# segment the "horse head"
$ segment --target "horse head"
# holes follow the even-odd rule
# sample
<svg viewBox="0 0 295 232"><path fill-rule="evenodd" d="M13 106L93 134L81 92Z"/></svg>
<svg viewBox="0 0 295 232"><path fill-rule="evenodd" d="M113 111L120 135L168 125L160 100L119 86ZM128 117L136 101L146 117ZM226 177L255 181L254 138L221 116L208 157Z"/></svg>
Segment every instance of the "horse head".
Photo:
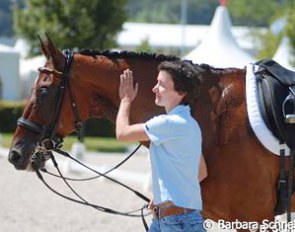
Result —
<svg viewBox="0 0 295 232"><path fill-rule="evenodd" d="M44 42L40 37L41 49L47 60L44 67L39 68L39 74L32 88L31 93L22 116L18 121L18 125L14 135L8 159L14 165L16 169L25 170L33 170L42 167L50 156L49 150L57 146L61 143L63 137L71 132L75 129L74 125L68 126L70 124L65 122L66 120L70 121L74 121L74 116L70 113L72 108L62 102L69 101L69 93L67 76L71 58L64 55L60 50L55 47L48 36Z"/></svg>

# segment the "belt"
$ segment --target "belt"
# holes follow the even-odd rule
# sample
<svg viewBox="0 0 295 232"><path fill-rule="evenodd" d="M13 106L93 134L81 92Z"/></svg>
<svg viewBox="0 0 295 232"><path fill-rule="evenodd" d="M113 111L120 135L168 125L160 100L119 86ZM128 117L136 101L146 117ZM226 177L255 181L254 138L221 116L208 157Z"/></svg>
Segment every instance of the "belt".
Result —
<svg viewBox="0 0 295 232"><path fill-rule="evenodd" d="M154 211L153 215L157 218L161 218L169 216L185 214L195 211L195 209L184 208L182 207L174 206L171 206L167 207L156 207L152 210Z"/></svg>

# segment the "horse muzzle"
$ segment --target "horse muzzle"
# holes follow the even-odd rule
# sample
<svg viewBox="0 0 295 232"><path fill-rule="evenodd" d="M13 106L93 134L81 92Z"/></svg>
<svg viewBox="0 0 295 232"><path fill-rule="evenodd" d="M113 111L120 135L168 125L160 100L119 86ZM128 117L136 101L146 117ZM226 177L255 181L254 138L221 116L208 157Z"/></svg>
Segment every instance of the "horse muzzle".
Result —
<svg viewBox="0 0 295 232"><path fill-rule="evenodd" d="M15 147L10 150L8 158L9 162L12 163L17 170L21 170L34 171L43 167L44 167L46 161L51 157L52 153L44 147L39 145L38 145L28 148L28 147L21 149L20 150Z"/></svg>
<svg viewBox="0 0 295 232"><path fill-rule="evenodd" d="M19 170L26 170L29 162L29 157L27 156L21 155L21 152L16 149L11 149L13 150L10 150L8 157L9 162L14 165L15 168Z"/></svg>

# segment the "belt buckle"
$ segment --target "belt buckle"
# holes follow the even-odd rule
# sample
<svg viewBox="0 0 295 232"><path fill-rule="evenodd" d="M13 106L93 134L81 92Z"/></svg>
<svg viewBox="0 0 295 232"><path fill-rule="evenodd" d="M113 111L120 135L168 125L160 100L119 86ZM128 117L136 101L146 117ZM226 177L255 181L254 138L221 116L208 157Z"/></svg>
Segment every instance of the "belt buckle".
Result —
<svg viewBox="0 0 295 232"><path fill-rule="evenodd" d="M152 209L152 213L155 218L159 219L160 217L160 208L159 207L155 207Z"/></svg>

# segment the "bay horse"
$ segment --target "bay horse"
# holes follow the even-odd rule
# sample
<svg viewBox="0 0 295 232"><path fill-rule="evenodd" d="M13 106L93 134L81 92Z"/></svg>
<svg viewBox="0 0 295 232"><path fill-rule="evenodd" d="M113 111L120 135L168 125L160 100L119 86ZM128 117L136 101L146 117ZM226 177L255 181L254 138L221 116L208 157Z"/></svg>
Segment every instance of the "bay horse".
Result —
<svg viewBox="0 0 295 232"><path fill-rule="evenodd" d="M204 209L203 213L204 217L214 220L223 219L229 221L255 221L260 222L265 219L274 220L274 210L277 200L276 190L279 173L279 158L263 147L256 137L250 126L247 114L245 95L245 69L231 68L220 69L205 65L194 64L198 74L202 79L200 94L192 113L199 123L202 131L203 141L203 152L208 168L209 176L201 184ZM156 82L158 64L165 60L174 60L179 58L170 56L122 51L116 52L81 51L74 53L71 65L66 71L68 76L68 83L64 85L62 101L59 97L60 93L59 88L63 81L65 67L68 63L66 55L55 47L48 37L45 41L40 38L42 51L47 58L45 65L39 69L40 73L33 87L22 117L27 124L21 122L15 131L9 155L9 160L18 170L32 170L31 158L42 136L42 130L37 125L53 127L56 135L63 138L75 131L79 120L84 123L88 118L98 117L115 120L120 101L118 96L119 76L127 68L133 71L135 81L139 84L138 94L132 106L130 119L132 123L143 122L155 115L162 113L164 111L155 105L152 89ZM38 165L42 166L46 159L45 155ZM56 101L61 101L57 109ZM59 115L55 115L58 110ZM53 121L55 125L51 125Z"/></svg>

